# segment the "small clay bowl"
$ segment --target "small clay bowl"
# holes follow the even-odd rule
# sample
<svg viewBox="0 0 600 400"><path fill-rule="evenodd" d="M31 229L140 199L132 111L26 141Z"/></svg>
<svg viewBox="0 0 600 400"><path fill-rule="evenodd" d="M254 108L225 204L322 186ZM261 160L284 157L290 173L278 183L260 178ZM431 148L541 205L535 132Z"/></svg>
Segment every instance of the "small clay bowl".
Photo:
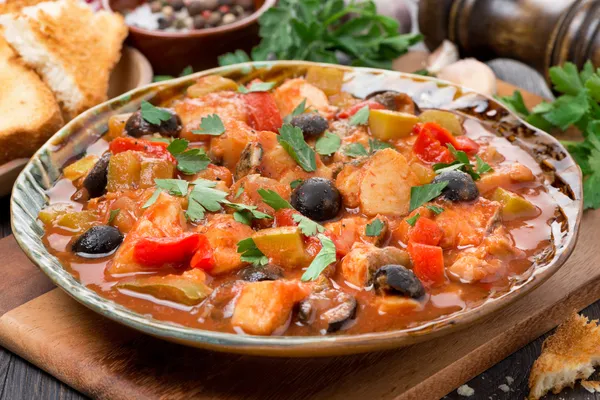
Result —
<svg viewBox="0 0 600 400"><path fill-rule="evenodd" d="M277 0L254 0L256 11L248 17L227 25L183 32L169 32L144 29L134 26L129 26L129 34L127 43L141 51L149 60L156 74L166 74L176 76L187 66L192 66L195 72L217 66L217 59L220 55L240 49L248 51L259 42L258 31L258 18L269 8L275 4ZM137 6L144 3L144 0L102 0L103 8L121 13L127 10L132 10Z"/></svg>

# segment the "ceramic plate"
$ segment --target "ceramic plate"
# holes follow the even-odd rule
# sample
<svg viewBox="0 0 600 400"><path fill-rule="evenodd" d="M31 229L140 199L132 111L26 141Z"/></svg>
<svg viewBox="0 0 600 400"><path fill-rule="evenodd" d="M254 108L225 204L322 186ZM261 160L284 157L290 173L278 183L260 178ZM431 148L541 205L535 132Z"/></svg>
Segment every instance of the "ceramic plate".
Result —
<svg viewBox="0 0 600 400"><path fill-rule="evenodd" d="M582 212L582 190L580 170L568 153L553 137L524 123L496 101L446 82L403 73L364 68L333 66L345 70L347 81L343 88L360 98L380 88L400 90L409 94L421 108L453 109L485 122L500 135L530 154L551 177L547 184L549 193L560 206L552 223L552 245L536 257L531 273L516 279L511 290L500 294L473 309L460 311L408 329L353 335L309 336L305 337L240 335L196 329L154 319L134 312L99 295L81 284L63 268L59 260L50 254L42 244L43 228L36 215L47 203L46 191L60 176L62 167L107 132L107 121L111 115L137 110L143 100L167 98L188 86L202 75L219 74L244 83L256 78L280 82L290 77L303 75L312 63L284 61L240 64L206 71L189 76L140 88L98 106L77 117L50 139L34 156L19 176L15 185L11 203L13 232L19 244L31 260L36 264L60 287L78 301L104 316L154 336L192 346L230 352L284 356L313 356L354 353L404 346L433 338L463 328L526 294L556 272L564 263L574 248ZM360 84L351 77L361 75Z"/></svg>

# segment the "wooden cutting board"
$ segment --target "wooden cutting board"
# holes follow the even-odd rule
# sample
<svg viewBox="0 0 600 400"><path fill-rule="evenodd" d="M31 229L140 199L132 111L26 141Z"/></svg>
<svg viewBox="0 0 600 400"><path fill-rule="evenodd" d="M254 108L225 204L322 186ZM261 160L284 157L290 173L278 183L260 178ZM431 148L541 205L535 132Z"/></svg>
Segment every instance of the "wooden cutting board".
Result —
<svg viewBox="0 0 600 400"><path fill-rule="evenodd" d="M584 214L579 243L569 261L551 278L539 288L518 301L467 329L432 341L398 350L350 356L312 359L277 359L223 354L184 347L147 336L108 320L78 304L59 289L54 289L51 283L23 254L11 236L0 241L3 277L0 281L0 344L89 396L101 399L199 399L203 400L264 399L403 399L438 399L562 322L574 310L580 310L600 298L600 254L597 250L600 227L600 210ZM501 83L500 94L512 93L513 87ZM535 96L527 94L526 99L530 106L540 101Z"/></svg>

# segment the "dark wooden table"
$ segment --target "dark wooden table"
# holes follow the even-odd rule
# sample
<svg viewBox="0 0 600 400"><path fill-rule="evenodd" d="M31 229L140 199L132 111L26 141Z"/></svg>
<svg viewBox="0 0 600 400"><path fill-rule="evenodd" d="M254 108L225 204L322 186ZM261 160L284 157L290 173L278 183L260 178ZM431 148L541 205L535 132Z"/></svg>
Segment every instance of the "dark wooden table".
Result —
<svg viewBox="0 0 600 400"><path fill-rule="evenodd" d="M87 398L30 363L0 347L0 400L77 400ZM528 393L527 382L531 366L540 353L542 343L546 334L518 351L485 372L466 383L475 390L475 394L467 399L480 400L502 400L525 399ZM548 98L550 93L540 76L512 62L495 61L490 64L499 78ZM560 400L574 399L579 400L600 399L600 395L590 394L578 384L574 390L566 390L557 395L549 395L545 399ZM9 198L0 198L0 238L10 235L9 206ZM586 316L596 319L600 318L600 300L583 311ZM443 398L450 400L466 399L454 391Z"/></svg>

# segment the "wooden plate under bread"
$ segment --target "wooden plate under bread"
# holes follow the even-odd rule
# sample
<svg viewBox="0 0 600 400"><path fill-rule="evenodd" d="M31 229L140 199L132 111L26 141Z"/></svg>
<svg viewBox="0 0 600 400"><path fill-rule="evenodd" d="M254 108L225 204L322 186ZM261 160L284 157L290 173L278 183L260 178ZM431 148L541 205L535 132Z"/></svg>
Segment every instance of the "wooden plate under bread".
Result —
<svg viewBox="0 0 600 400"><path fill-rule="evenodd" d="M137 50L131 47L123 47L121 59L112 72L109 83L108 98L112 98L131 90L145 85L152 82L153 74L152 68L146 57ZM0 166L0 197L10 194L13 184L19 173L29 160L25 158L13 160Z"/></svg>

